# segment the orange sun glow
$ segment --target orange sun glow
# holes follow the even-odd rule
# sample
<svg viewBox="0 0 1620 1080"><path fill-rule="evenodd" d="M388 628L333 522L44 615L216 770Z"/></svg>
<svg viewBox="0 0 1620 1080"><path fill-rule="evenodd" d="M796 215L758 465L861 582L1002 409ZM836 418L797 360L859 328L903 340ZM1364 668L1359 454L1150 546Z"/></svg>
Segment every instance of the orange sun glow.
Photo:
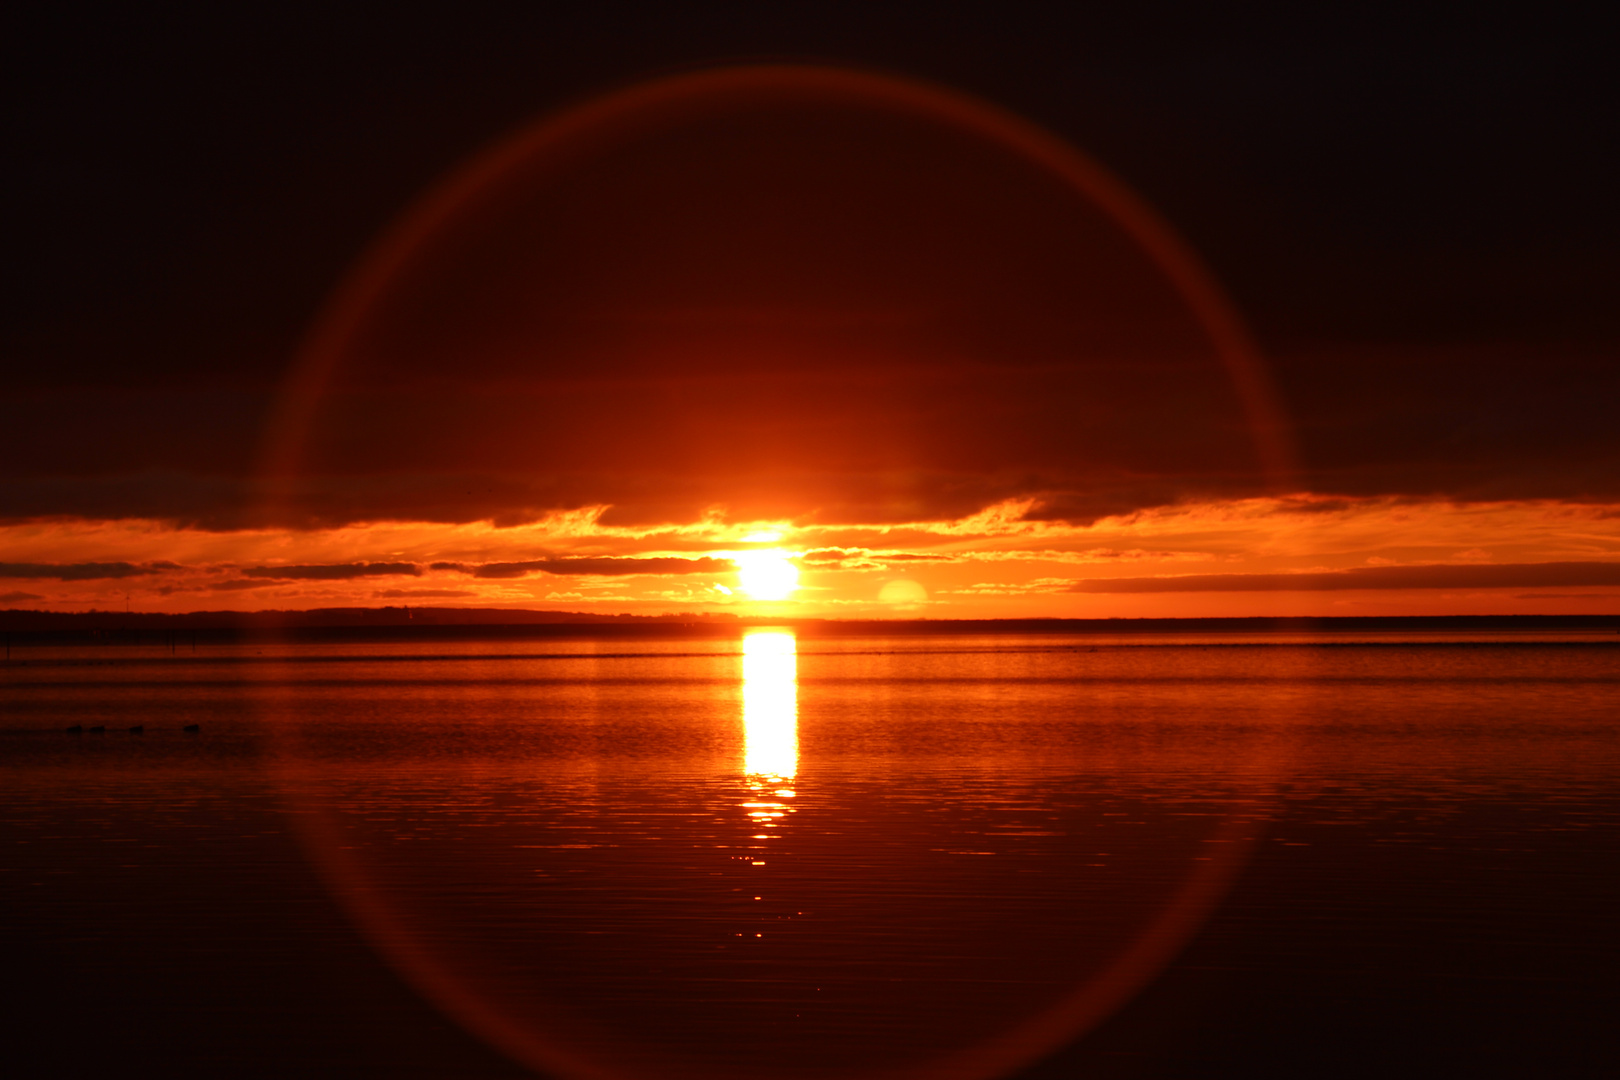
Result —
<svg viewBox="0 0 1620 1080"><path fill-rule="evenodd" d="M799 571L785 550L773 548L739 553L732 557L738 567L739 582L743 591L754 600L783 600L798 588Z"/></svg>

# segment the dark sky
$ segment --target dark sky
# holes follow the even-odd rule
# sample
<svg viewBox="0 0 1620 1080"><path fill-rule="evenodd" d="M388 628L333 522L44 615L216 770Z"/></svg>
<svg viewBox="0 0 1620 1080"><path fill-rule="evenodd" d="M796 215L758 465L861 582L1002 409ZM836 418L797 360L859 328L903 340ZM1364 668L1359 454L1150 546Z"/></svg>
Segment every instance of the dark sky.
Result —
<svg viewBox="0 0 1620 1080"><path fill-rule="evenodd" d="M1224 11L1190 5L553 4L464 5L427 14L386 6L38 8L6 19L6 221L0 515L126 514L226 521L251 464L267 399L324 297L367 243L423 190L475 152L547 111L651 75L740 60L819 60L923 77L982 97L1044 125L1097 158L1153 204L1207 261L1255 329L1297 424L1313 487L1333 493L1608 499L1620 493L1620 210L1620 93L1597 6L1346 5Z"/></svg>

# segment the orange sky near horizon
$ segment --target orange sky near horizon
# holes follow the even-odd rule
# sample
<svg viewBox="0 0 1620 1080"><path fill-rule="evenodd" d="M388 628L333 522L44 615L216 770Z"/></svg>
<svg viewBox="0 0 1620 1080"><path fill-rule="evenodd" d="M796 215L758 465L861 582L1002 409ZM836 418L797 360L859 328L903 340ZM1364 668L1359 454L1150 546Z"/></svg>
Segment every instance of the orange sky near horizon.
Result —
<svg viewBox="0 0 1620 1080"><path fill-rule="evenodd" d="M1 527L0 606L70 611L94 609L169 612L370 606L507 607L604 613L727 612L742 615L867 618L1158 617L1470 614L1611 614L1620 608L1620 506L1553 502L1476 504L1299 497L1161 507L1079 526L1026 519L1023 504L1006 504L957 520L874 525L728 521L721 515L682 525L631 527L602 524L600 508L557 514L523 526L390 522L305 531L272 529L214 532L149 521L54 521ZM799 571L798 587L782 601L750 598L732 560L740 552L781 552ZM767 529L780 539L747 542Z"/></svg>

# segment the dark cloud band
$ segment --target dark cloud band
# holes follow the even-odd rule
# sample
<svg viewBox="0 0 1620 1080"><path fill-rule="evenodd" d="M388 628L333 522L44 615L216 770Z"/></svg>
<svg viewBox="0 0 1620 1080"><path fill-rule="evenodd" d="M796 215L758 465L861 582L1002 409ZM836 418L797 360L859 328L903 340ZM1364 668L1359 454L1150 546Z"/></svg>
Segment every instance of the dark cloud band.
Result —
<svg viewBox="0 0 1620 1080"><path fill-rule="evenodd" d="M241 572L245 577L285 580L347 580L369 577L392 576L420 576L422 571L419 566L409 563L355 563L351 564L311 565L245 568Z"/></svg>
<svg viewBox="0 0 1620 1080"><path fill-rule="evenodd" d="M727 559L663 557L644 558L624 557L584 557L481 564L433 563L431 569L459 571L482 579L508 579L524 577L532 573L567 575L617 576L640 574L712 574L732 572L736 565Z"/></svg>
<svg viewBox="0 0 1620 1080"><path fill-rule="evenodd" d="M125 578L155 574L168 567L139 566L126 562L89 562L69 564L10 563L0 563L0 578L41 579L54 579L66 581Z"/></svg>
<svg viewBox="0 0 1620 1080"><path fill-rule="evenodd" d="M1339 571L1296 574L1219 574L1082 580L1074 584L1070 591L1086 593L1135 593L1265 591L1315 591L1452 588L1574 587L1620 585L1620 562L1587 561L1520 564L1363 567Z"/></svg>

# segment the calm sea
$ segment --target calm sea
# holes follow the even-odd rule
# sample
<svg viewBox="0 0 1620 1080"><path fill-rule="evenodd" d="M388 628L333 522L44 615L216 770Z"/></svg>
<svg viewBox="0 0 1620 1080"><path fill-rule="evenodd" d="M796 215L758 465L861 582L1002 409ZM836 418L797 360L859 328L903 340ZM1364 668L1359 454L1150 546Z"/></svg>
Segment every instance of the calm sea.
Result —
<svg viewBox="0 0 1620 1080"><path fill-rule="evenodd" d="M519 1077L521 1062L564 1077L908 1077L1600 1075L1620 1063L1620 643L1614 635L1084 637L1040 635L821 638L766 628L724 638L17 649L0 677L0 885L10 957L9 1075Z"/></svg>

